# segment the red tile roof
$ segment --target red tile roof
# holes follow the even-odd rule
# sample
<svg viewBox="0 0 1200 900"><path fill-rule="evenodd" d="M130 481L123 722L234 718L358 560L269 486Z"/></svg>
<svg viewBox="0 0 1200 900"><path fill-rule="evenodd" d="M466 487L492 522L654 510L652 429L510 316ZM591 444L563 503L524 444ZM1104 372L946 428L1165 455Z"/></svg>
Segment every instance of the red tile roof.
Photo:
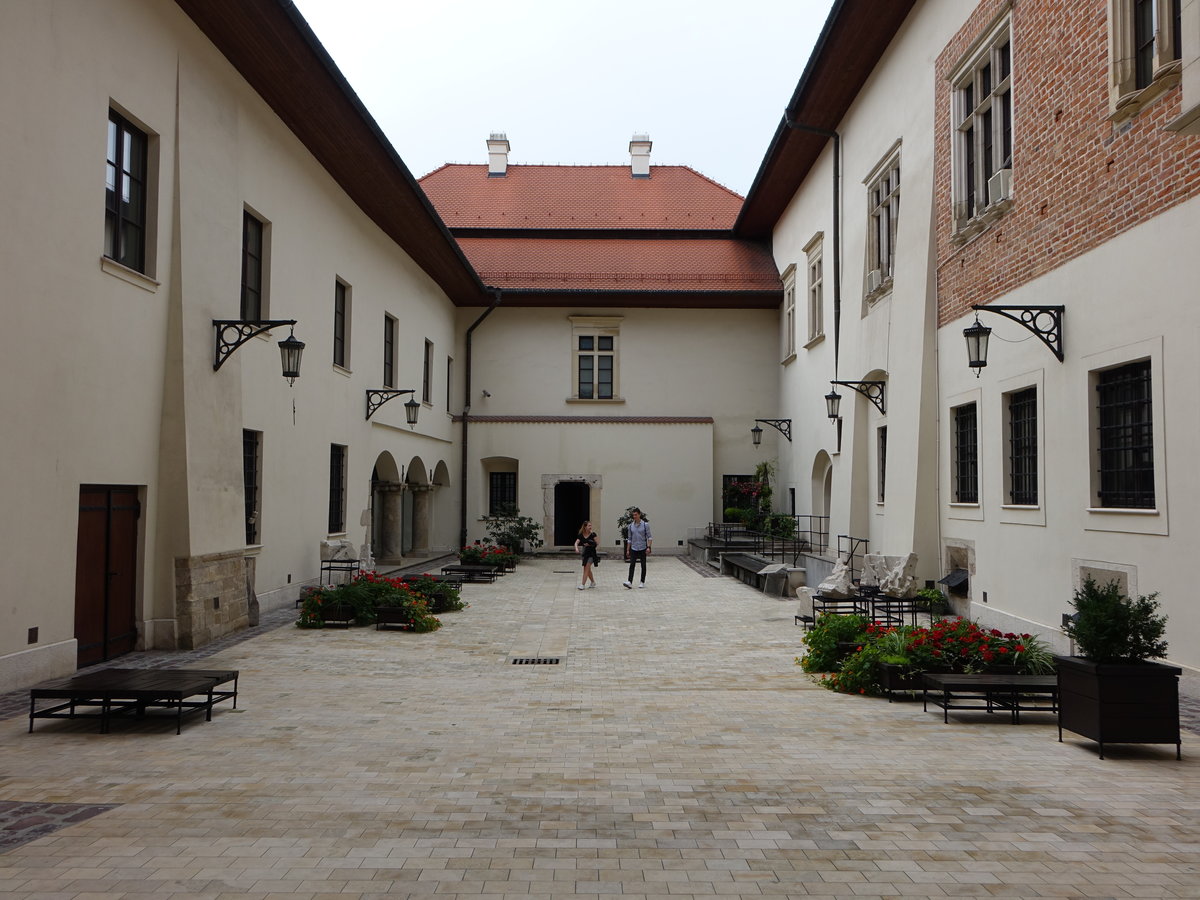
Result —
<svg viewBox="0 0 1200 900"><path fill-rule="evenodd" d="M632 178L629 166L587 166L509 165L504 177L488 177L486 165L448 164L424 176L419 183L450 229L479 228L548 229L638 229L731 230L743 202L739 195L686 166L651 166L650 178Z"/></svg>
<svg viewBox="0 0 1200 900"><path fill-rule="evenodd" d="M781 293L781 282L770 252L760 245L728 238L605 238L601 237L555 238L533 236L527 237L459 237L460 246L485 285L507 289L543 290L739 292L743 291Z"/></svg>

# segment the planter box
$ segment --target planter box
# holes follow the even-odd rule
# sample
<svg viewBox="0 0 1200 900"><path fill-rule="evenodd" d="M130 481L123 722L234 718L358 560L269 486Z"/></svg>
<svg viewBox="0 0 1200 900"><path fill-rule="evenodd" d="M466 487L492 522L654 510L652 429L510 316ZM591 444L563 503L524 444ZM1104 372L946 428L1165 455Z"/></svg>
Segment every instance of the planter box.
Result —
<svg viewBox="0 0 1200 900"><path fill-rule="evenodd" d="M1105 743L1160 743L1177 745L1177 759L1182 759L1178 701L1178 684L1181 668L1152 662L1098 663L1078 657L1057 657L1059 685L1059 741L1064 729L1096 741L1103 760Z"/></svg>
<svg viewBox="0 0 1200 900"><path fill-rule="evenodd" d="M376 629L393 627L406 629L411 627L408 612L402 607L376 607Z"/></svg>
<svg viewBox="0 0 1200 900"><path fill-rule="evenodd" d="M877 667L878 681L889 702L893 701L892 692L902 691L921 692L923 688L922 676L927 673L923 671L914 672L905 665L892 663L878 662ZM944 672L949 670L943 668L927 670L930 672Z"/></svg>

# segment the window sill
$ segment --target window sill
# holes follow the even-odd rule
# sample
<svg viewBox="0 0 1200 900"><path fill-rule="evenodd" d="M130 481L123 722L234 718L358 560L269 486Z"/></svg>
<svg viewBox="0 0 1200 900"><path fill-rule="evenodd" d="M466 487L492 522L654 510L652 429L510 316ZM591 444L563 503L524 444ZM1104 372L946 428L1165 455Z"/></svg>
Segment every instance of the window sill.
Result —
<svg viewBox="0 0 1200 900"><path fill-rule="evenodd" d="M1152 81L1145 88L1125 93L1116 99L1110 121L1117 127L1136 117L1143 110L1151 105L1168 91L1181 82L1182 63L1176 60L1161 67L1155 71Z"/></svg>
<svg viewBox="0 0 1200 900"><path fill-rule="evenodd" d="M966 245L991 228L993 224L1001 219L1012 207L1012 198L1005 198L990 205L973 218L959 223L951 239L956 246L961 247Z"/></svg>
<svg viewBox="0 0 1200 900"><path fill-rule="evenodd" d="M338 374L348 378L352 376L352 370L335 363L331 365L333 371Z"/></svg>
<svg viewBox="0 0 1200 900"><path fill-rule="evenodd" d="M966 510L979 509L981 505L977 502L970 503L958 502L951 502L949 505L951 509Z"/></svg>
<svg viewBox="0 0 1200 900"><path fill-rule="evenodd" d="M100 267L102 271L148 292L155 293L160 286L160 282L146 275L106 257L101 256L100 261Z"/></svg>
<svg viewBox="0 0 1200 900"><path fill-rule="evenodd" d="M259 544L247 544L242 554L247 557L252 557L259 556L264 548L262 544L258 543Z"/></svg>
<svg viewBox="0 0 1200 900"><path fill-rule="evenodd" d="M875 289L866 293L864 298L869 307L876 304L881 300L892 293L893 287L893 277L888 277Z"/></svg>
<svg viewBox="0 0 1200 900"><path fill-rule="evenodd" d="M802 346L807 350L811 349L821 343L825 340L825 334L821 332L809 338L809 340Z"/></svg>
<svg viewBox="0 0 1200 900"><path fill-rule="evenodd" d="M1160 511L1156 508L1129 508L1107 507L1099 508L1090 506L1087 510L1088 514L1115 515L1152 516L1158 516Z"/></svg>
<svg viewBox="0 0 1200 900"><path fill-rule="evenodd" d="M340 531L336 532L331 532L327 533L327 539L343 538L347 537L348 532L344 531Z"/></svg>
<svg viewBox="0 0 1200 900"><path fill-rule="evenodd" d="M796 357L796 353L792 352L786 356L780 361L780 365L785 366L795 361Z"/></svg>
<svg viewBox="0 0 1200 900"><path fill-rule="evenodd" d="M1000 506L1002 510L1021 511L1034 511L1042 509L1039 504L1004 504Z"/></svg>
<svg viewBox="0 0 1200 900"><path fill-rule="evenodd" d="M591 404L621 404L625 403L624 397L606 398L589 398L567 397L564 401L568 403Z"/></svg>

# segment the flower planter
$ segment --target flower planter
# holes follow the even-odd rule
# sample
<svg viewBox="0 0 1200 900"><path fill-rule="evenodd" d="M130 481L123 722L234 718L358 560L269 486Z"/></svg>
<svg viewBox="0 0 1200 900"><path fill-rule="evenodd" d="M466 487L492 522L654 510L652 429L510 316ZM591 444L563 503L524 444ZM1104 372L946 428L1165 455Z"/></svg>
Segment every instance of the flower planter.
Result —
<svg viewBox="0 0 1200 900"><path fill-rule="evenodd" d="M947 672L945 668L930 669L925 671L914 671L907 665L895 663L877 662L877 668L878 678L881 689L888 698L889 702L893 701L893 692L902 691L923 691L923 677L926 672Z"/></svg>
<svg viewBox="0 0 1200 900"><path fill-rule="evenodd" d="M411 628L410 612L403 607L376 607L376 629L393 627L407 629Z"/></svg>
<svg viewBox="0 0 1200 900"><path fill-rule="evenodd" d="M1174 743L1177 749L1177 759L1181 759L1181 745L1178 702L1178 684L1181 668L1153 662L1096 663L1083 657L1055 657L1058 666L1059 704L1059 741L1065 729L1099 743L1099 758L1103 759L1105 743Z"/></svg>

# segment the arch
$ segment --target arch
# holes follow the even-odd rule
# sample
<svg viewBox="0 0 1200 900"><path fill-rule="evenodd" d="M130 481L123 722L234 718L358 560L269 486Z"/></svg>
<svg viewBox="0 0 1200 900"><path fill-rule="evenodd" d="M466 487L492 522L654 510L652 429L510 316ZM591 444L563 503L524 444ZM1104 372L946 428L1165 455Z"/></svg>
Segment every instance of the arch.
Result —
<svg viewBox="0 0 1200 900"><path fill-rule="evenodd" d="M813 515L830 516L832 469L832 460L826 451L822 449L815 455L811 472L810 501L810 508Z"/></svg>
<svg viewBox="0 0 1200 900"><path fill-rule="evenodd" d="M413 456L406 467L404 480L406 484L415 485L427 485L430 483L429 478L429 473L421 457L419 456Z"/></svg>
<svg viewBox="0 0 1200 900"><path fill-rule="evenodd" d="M374 481L397 482L401 481L399 468L389 451L382 451L375 461L372 479Z"/></svg>
<svg viewBox="0 0 1200 900"><path fill-rule="evenodd" d="M451 478L449 468L444 460L439 460L433 470L432 483L438 486L444 487L451 485Z"/></svg>
<svg viewBox="0 0 1200 900"><path fill-rule="evenodd" d="M380 561L396 561L402 556L404 540L403 511L404 486L401 481L400 469L391 453L384 451L378 455L373 468L371 479L369 527L370 531L367 541L370 547L372 557Z"/></svg>

